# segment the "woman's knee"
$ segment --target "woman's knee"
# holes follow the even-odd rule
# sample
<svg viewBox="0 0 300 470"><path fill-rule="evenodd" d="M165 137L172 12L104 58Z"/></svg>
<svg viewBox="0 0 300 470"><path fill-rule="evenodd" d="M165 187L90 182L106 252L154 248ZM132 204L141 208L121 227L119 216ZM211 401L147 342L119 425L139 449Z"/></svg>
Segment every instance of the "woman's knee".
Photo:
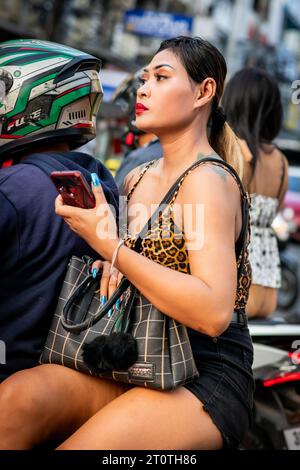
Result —
<svg viewBox="0 0 300 470"><path fill-rule="evenodd" d="M0 385L0 409L1 413L0 430L0 449L28 449L33 446L37 438L38 434L42 432L42 429L38 429L39 424L45 411L45 407L39 406L34 392L34 388L30 385L29 378L31 374L26 374L23 372L18 372L7 379Z"/></svg>
<svg viewBox="0 0 300 470"><path fill-rule="evenodd" d="M45 413L46 390L43 391L42 384L35 380L35 374L32 374L31 369L30 370L22 371L16 373L11 376L2 383L0 389L0 405L1 415L8 415L11 422L23 422L26 417L32 417L32 413L39 414Z"/></svg>

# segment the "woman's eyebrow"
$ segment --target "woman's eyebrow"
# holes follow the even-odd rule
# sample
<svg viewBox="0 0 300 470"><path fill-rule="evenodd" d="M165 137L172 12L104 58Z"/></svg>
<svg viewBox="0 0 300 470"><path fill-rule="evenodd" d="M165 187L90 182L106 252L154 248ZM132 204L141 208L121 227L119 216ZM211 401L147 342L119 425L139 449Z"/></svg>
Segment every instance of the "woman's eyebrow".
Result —
<svg viewBox="0 0 300 470"><path fill-rule="evenodd" d="M174 70L175 70L174 67L170 66L172 65L166 64L160 64L158 65L154 67L153 66L153 70L156 70L163 67L169 67L173 69ZM149 73L149 69L145 68L144 71L144 72Z"/></svg>

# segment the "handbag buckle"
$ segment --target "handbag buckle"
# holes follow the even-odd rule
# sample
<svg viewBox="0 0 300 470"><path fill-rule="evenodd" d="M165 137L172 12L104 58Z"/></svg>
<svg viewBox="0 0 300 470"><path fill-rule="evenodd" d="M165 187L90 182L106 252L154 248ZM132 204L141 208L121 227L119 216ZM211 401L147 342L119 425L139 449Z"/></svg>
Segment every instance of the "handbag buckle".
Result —
<svg viewBox="0 0 300 470"><path fill-rule="evenodd" d="M142 380L153 381L155 380L155 365L151 363L136 363L128 369L128 375L130 379L144 381Z"/></svg>

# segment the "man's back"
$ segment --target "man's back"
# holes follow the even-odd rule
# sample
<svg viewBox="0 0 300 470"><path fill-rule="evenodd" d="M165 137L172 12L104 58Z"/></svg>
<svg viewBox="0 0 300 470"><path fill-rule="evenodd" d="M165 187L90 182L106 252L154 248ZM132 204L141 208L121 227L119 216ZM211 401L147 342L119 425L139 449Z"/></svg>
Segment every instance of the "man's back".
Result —
<svg viewBox="0 0 300 470"><path fill-rule="evenodd" d="M118 202L118 193L112 177L102 164L89 156L75 152L46 153L29 156L23 159L22 163L0 170L0 340L5 342L6 350L6 364L0 364L0 381L15 371L36 365L47 335L68 261L71 255L81 256L86 254L93 257L98 257L81 238L75 235L54 211L54 201L58 193L48 175L53 170L80 170L90 182L90 173L94 172L98 174L108 201L116 207Z"/></svg>

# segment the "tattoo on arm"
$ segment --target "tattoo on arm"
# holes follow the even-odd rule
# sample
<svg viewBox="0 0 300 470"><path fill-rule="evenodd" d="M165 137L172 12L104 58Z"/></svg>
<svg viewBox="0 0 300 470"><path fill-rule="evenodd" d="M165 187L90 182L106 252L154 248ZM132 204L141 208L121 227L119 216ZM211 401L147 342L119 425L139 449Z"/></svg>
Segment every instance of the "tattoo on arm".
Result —
<svg viewBox="0 0 300 470"><path fill-rule="evenodd" d="M219 166L215 165L212 165L212 169L215 173L219 175L224 182L227 180L227 171L223 168ZM203 153L199 153L197 156L197 161L199 161L203 158L206 157ZM214 158L218 158L221 159L221 158L217 156Z"/></svg>
<svg viewBox="0 0 300 470"><path fill-rule="evenodd" d="M228 174L227 176L227 171L219 166L213 165L212 170L217 174L218 174L223 181L226 182L227 178Z"/></svg>

